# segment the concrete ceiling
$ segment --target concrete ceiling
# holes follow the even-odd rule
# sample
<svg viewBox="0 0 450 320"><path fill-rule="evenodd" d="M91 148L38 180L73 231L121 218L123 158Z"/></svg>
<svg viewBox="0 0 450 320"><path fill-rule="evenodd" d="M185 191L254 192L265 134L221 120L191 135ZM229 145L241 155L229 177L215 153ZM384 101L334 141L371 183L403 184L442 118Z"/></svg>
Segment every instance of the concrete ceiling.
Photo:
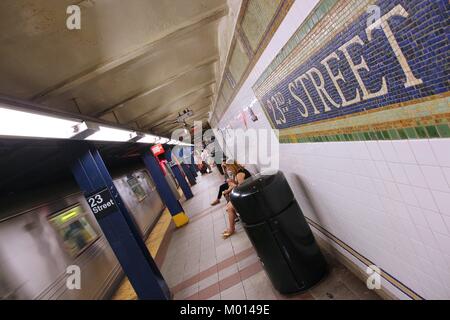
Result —
<svg viewBox="0 0 450 320"><path fill-rule="evenodd" d="M227 0L86 0L78 2L81 9L81 30L69 30L66 26L66 7L77 2L67 0L1 0L0 5L0 89L0 94L35 102L57 109L92 116L138 129L169 135L170 131L183 125L174 123L179 111L189 108L194 111L194 116L187 120L207 120L215 92L218 75L219 52L218 45L218 27L220 20L228 14Z"/></svg>

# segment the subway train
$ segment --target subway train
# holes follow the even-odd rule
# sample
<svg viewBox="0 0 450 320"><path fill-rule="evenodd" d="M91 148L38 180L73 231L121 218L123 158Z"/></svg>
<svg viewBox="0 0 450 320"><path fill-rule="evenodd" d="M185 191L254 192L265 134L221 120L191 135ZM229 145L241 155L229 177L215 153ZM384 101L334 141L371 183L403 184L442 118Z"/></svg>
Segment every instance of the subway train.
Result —
<svg viewBox="0 0 450 320"><path fill-rule="evenodd" d="M33 205L28 201L24 210L17 206L8 209L9 215L0 219L0 299L107 299L112 296L123 277L123 272L113 252L104 236L81 191L71 187L63 187L59 192L65 194L57 199ZM143 238L147 237L165 208L151 177L143 167L113 176L115 185L142 233ZM69 274L67 267L73 265L79 266L81 273L81 289L69 289L66 284ZM177 188L170 172L166 176L172 186Z"/></svg>

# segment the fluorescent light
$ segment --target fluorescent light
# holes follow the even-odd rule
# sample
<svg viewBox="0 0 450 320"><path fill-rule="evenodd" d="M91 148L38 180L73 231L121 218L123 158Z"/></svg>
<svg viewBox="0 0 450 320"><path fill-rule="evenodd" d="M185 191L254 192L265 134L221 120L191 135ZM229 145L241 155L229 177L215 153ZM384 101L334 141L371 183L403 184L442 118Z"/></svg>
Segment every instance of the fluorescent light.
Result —
<svg viewBox="0 0 450 320"><path fill-rule="evenodd" d="M148 134L145 134L141 139L136 142L141 143L146 143L150 144L154 143L159 139L161 139L157 136L152 135Z"/></svg>
<svg viewBox="0 0 450 320"><path fill-rule="evenodd" d="M121 142L125 142L133 138L135 133L134 132L125 130L117 129L112 128L103 126L99 126L99 131L88 137L84 140L97 141L106 141Z"/></svg>
<svg viewBox="0 0 450 320"><path fill-rule="evenodd" d="M81 123L80 122L53 117L27 112L6 108L0 106L0 136L38 137L45 138L59 138L63 139L72 137L75 133L73 127Z"/></svg>
<svg viewBox="0 0 450 320"><path fill-rule="evenodd" d="M174 145L178 142L175 140L169 140L171 141L167 142L167 144L172 145Z"/></svg>
<svg viewBox="0 0 450 320"><path fill-rule="evenodd" d="M70 138L76 140L83 140L90 136L96 132L99 131L99 127L97 124L90 122L84 122L79 124L72 127L74 135Z"/></svg>
<svg viewBox="0 0 450 320"><path fill-rule="evenodd" d="M160 139L156 141L156 143L161 144L165 144L169 142L171 140L169 139L164 137L160 137Z"/></svg>

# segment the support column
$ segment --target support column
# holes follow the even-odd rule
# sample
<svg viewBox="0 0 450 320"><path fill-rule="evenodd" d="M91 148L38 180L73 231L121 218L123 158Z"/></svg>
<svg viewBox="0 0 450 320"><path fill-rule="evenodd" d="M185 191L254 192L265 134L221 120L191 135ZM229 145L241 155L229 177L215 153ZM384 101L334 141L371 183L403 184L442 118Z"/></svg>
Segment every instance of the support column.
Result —
<svg viewBox="0 0 450 320"><path fill-rule="evenodd" d="M190 170L190 171L194 177L195 179L197 176L197 166L196 168L195 164L190 164L188 165Z"/></svg>
<svg viewBox="0 0 450 320"><path fill-rule="evenodd" d="M156 264L150 254L132 217L126 208L100 155L97 150L86 147L72 165L72 172L77 182L84 194L104 234L136 293L139 299L155 299L166 300L170 299L170 291Z"/></svg>
<svg viewBox="0 0 450 320"><path fill-rule="evenodd" d="M182 166L183 171L188 179L189 182L191 186L192 186L196 184L196 180L190 169L189 165L184 163L181 163L181 168Z"/></svg>
<svg viewBox="0 0 450 320"><path fill-rule="evenodd" d="M187 200L192 198L193 194L190 187L185 178L178 164L174 159L171 152L170 151L166 153L166 158L180 186Z"/></svg>
<svg viewBox="0 0 450 320"><path fill-rule="evenodd" d="M185 213L180 203L175 196L172 191L156 159L153 154L149 152L145 152L142 157L145 164L155 183L157 190L172 216L174 222L177 227L181 227L189 222L189 218Z"/></svg>

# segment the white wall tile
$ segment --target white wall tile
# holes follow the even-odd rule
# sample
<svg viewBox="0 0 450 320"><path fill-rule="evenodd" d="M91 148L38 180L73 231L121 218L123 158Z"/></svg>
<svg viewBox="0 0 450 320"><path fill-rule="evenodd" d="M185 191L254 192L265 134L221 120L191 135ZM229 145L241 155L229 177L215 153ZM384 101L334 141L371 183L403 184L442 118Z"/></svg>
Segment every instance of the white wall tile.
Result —
<svg viewBox="0 0 450 320"><path fill-rule="evenodd" d="M428 210L423 210L424 215L427 221L429 226L432 231L436 231L443 234L449 234L449 231L448 231L443 219L442 218L441 214Z"/></svg>
<svg viewBox="0 0 450 320"><path fill-rule="evenodd" d="M450 192L450 189L445 178L444 173L441 168L442 167L432 166L423 166L421 167L422 173L423 173L428 185L431 189L436 190L447 192Z"/></svg>
<svg viewBox="0 0 450 320"><path fill-rule="evenodd" d="M419 256L417 256L416 259L417 263L416 264L422 271L434 279L438 279L438 276L436 271L433 265L430 260Z"/></svg>
<svg viewBox="0 0 450 320"><path fill-rule="evenodd" d="M362 160L364 166L364 170L365 170L367 176L374 178L379 178L380 176L380 175L374 162L375 161L369 160ZM449 171L449 180L450 178L450 169Z"/></svg>
<svg viewBox="0 0 450 320"><path fill-rule="evenodd" d="M432 262L442 268L448 268L448 265L446 260L445 257L441 251L435 248L429 247L430 246L425 246L426 250L427 250L428 256Z"/></svg>
<svg viewBox="0 0 450 320"><path fill-rule="evenodd" d="M404 184L408 184L410 183L405 173L402 165L398 163L388 163L388 166L390 170L395 182Z"/></svg>
<svg viewBox="0 0 450 320"><path fill-rule="evenodd" d="M424 244L433 248L438 249L439 249L438 243L437 242L433 233L430 229L422 227L423 226L416 226L418 232L421 239Z"/></svg>
<svg viewBox="0 0 450 320"><path fill-rule="evenodd" d="M442 258L446 260L444 261L446 261L448 270L450 270L450 255L444 254L442 254Z"/></svg>
<svg viewBox="0 0 450 320"><path fill-rule="evenodd" d="M431 139L430 142L432 149L437 160L440 165L450 167L450 139Z"/></svg>
<svg viewBox="0 0 450 320"><path fill-rule="evenodd" d="M357 175L368 176L369 176L367 171L365 168L364 160L358 159L354 159L353 162L353 170L352 172Z"/></svg>
<svg viewBox="0 0 450 320"><path fill-rule="evenodd" d="M408 210L413 221L416 226L420 226L425 228L429 228L428 223L423 213L422 209L419 208L414 206L408 206Z"/></svg>
<svg viewBox="0 0 450 320"><path fill-rule="evenodd" d="M450 272L447 268L443 268L439 266L435 265L435 268L441 281L441 283L446 290L446 296L440 297L440 299L444 299L449 300L450 298Z"/></svg>
<svg viewBox="0 0 450 320"><path fill-rule="evenodd" d="M428 184L427 184L424 176L419 166L418 165L404 164L403 167L406 174L411 185L421 187L428 188Z"/></svg>
<svg viewBox="0 0 450 320"><path fill-rule="evenodd" d="M353 144L351 151L352 158L356 159L360 159L364 160L371 159L371 156L368 150L364 141L355 141L351 143Z"/></svg>
<svg viewBox="0 0 450 320"><path fill-rule="evenodd" d="M394 181L392 174L386 162L382 161L375 161L375 164L380 175L383 180Z"/></svg>
<svg viewBox="0 0 450 320"><path fill-rule="evenodd" d="M384 159L383 155L377 141L365 141L366 146L372 159L378 161L383 161Z"/></svg>
<svg viewBox="0 0 450 320"><path fill-rule="evenodd" d="M415 195L421 208L430 210L438 212L439 210L434 199L430 190L425 188L413 187L412 186Z"/></svg>
<svg viewBox="0 0 450 320"><path fill-rule="evenodd" d="M417 275L419 278L425 294L425 298L428 299L438 299L446 295L446 292L442 285L434 278L427 274L422 271L418 270Z"/></svg>
<svg viewBox="0 0 450 320"><path fill-rule="evenodd" d="M355 176L355 182L357 187L362 190L369 193L372 193L374 189L374 185L371 178L362 176Z"/></svg>
<svg viewBox="0 0 450 320"><path fill-rule="evenodd" d="M411 243L410 243L412 239L417 240L415 241L420 241L421 239L417 231L417 228L410 218L405 219L401 219L401 227L404 232L408 237L407 242L408 240L408 244L403 245L400 250L403 250L408 247L408 248L412 247Z"/></svg>
<svg viewBox="0 0 450 320"><path fill-rule="evenodd" d="M416 160L412 151L408 143L404 143L406 142L402 140L398 141L392 141L392 145L396 152L399 161L403 163L416 164Z"/></svg>
<svg viewBox="0 0 450 320"><path fill-rule="evenodd" d="M393 200L392 205L393 203L394 211L394 216L396 216L404 220L410 220L410 216L409 211L406 204L404 202L398 201Z"/></svg>
<svg viewBox="0 0 450 320"><path fill-rule="evenodd" d="M450 237L447 235L442 234L437 232L434 232L434 235L439 247L443 253L447 254L445 255L450 255Z"/></svg>
<svg viewBox="0 0 450 320"><path fill-rule="evenodd" d="M401 194L403 199L407 204L415 206L419 206L419 203L417 198L414 192L412 187L408 185L402 184L397 184L397 186Z"/></svg>
<svg viewBox="0 0 450 320"><path fill-rule="evenodd" d="M417 163L424 165L438 165L438 164L428 140L424 139L420 139L422 140L410 140L408 141L416 159Z"/></svg>
<svg viewBox="0 0 450 320"><path fill-rule="evenodd" d="M396 183L388 181L385 181L384 183L387 191L388 193L388 197L398 201L403 201L403 197L401 196L400 192Z"/></svg>
<svg viewBox="0 0 450 320"><path fill-rule="evenodd" d="M380 199L382 203L384 210L387 214L391 216L395 216L396 214L396 212L394 202L396 200L390 199L391 198L381 196Z"/></svg>
<svg viewBox="0 0 450 320"><path fill-rule="evenodd" d="M373 181L377 194L381 195L379 196L387 197L388 195L386 188L384 184L383 180L377 179L373 179Z"/></svg>
<svg viewBox="0 0 450 320"><path fill-rule="evenodd" d="M442 169L444 173L444 175L447 181L447 183L450 189L450 168L444 167Z"/></svg>
<svg viewBox="0 0 450 320"><path fill-rule="evenodd" d="M450 232L450 216L444 215L442 215L442 218L446 226L448 231Z"/></svg>
<svg viewBox="0 0 450 320"><path fill-rule="evenodd" d="M446 193L438 191L433 190L432 193L440 212L443 214L450 216L450 193Z"/></svg>
<svg viewBox="0 0 450 320"><path fill-rule="evenodd" d="M414 249L416 255L421 257L428 258L428 252L425 245L420 241L418 241L413 239L412 238L411 243Z"/></svg>
<svg viewBox="0 0 450 320"><path fill-rule="evenodd" d="M393 146L391 141L378 141L378 144L380 148L382 153L385 160L389 162L399 162L399 159L395 150Z"/></svg>

